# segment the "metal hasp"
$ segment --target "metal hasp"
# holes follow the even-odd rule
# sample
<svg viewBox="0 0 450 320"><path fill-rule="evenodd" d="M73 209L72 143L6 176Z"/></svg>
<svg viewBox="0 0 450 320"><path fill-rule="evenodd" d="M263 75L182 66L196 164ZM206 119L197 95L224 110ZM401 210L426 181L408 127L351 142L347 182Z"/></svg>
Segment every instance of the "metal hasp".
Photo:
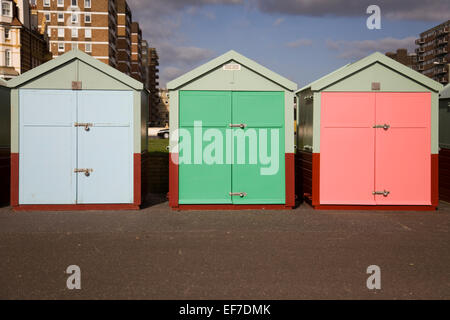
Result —
<svg viewBox="0 0 450 320"><path fill-rule="evenodd" d="M385 191L375 191L371 194L376 195L384 195L382 196L387 197L390 193L390 191L389 191L383 190Z"/></svg>
<svg viewBox="0 0 450 320"><path fill-rule="evenodd" d="M243 129L247 127L247 125L245 124L230 124L229 127L232 128L239 128Z"/></svg>
<svg viewBox="0 0 450 320"><path fill-rule="evenodd" d="M74 169L74 173L84 173L86 177L89 177L94 170L92 169Z"/></svg>
<svg viewBox="0 0 450 320"><path fill-rule="evenodd" d="M246 197L247 195L248 194L244 192L236 193L231 193L230 191L229 195L232 196L238 196L242 198Z"/></svg>
<svg viewBox="0 0 450 320"><path fill-rule="evenodd" d="M85 129L85 131L90 131L90 127L93 127L93 124L91 123L75 123L74 126L77 127L84 127Z"/></svg>
<svg viewBox="0 0 450 320"><path fill-rule="evenodd" d="M391 126L387 124L383 124L385 125L374 125L373 128L380 128L385 130L385 131L389 130Z"/></svg>

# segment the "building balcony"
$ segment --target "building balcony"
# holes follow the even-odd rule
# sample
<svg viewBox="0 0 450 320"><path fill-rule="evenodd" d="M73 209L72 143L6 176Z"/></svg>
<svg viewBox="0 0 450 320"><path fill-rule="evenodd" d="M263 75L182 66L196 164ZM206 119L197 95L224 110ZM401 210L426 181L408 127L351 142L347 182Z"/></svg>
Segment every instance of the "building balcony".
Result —
<svg viewBox="0 0 450 320"><path fill-rule="evenodd" d="M422 71L424 70L424 66L423 65L419 65L418 67L417 65L417 70Z"/></svg>
<svg viewBox="0 0 450 320"><path fill-rule="evenodd" d="M449 27L446 27L442 28L443 29L437 31L436 34L437 36L441 36L449 34Z"/></svg>
<svg viewBox="0 0 450 320"><path fill-rule="evenodd" d="M418 48L415 50L417 54L420 54L425 52L425 48Z"/></svg>
<svg viewBox="0 0 450 320"><path fill-rule="evenodd" d="M437 46L447 45L448 43L449 38L448 37L444 37L444 38L437 39L435 43L436 43Z"/></svg>
<svg viewBox="0 0 450 320"><path fill-rule="evenodd" d="M425 44L425 39L423 38L419 38L421 39L416 39L415 41L416 45L421 45Z"/></svg>
<svg viewBox="0 0 450 320"><path fill-rule="evenodd" d="M436 49L435 51L435 55L444 55L448 53L448 49L446 48L442 48L440 49Z"/></svg>
<svg viewBox="0 0 450 320"><path fill-rule="evenodd" d="M419 56L418 59L419 62L421 62L425 61L425 58L423 56Z"/></svg>
<svg viewBox="0 0 450 320"><path fill-rule="evenodd" d="M440 67L436 69L435 68L434 75L439 75L447 73L447 71L445 67Z"/></svg>

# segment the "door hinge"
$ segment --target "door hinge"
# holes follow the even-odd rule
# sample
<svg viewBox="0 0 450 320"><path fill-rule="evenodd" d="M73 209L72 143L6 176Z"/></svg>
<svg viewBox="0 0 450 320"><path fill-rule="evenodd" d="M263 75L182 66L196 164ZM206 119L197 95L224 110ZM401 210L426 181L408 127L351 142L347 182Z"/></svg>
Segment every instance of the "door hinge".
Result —
<svg viewBox="0 0 450 320"><path fill-rule="evenodd" d="M77 127L84 127L85 129L85 131L90 131L90 127L93 127L93 124L91 123L75 123L74 126Z"/></svg>
<svg viewBox="0 0 450 320"><path fill-rule="evenodd" d="M230 192L229 195L232 196L238 196L242 198L246 197L247 195L247 193L243 192L238 193L234 193Z"/></svg>
<svg viewBox="0 0 450 320"><path fill-rule="evenodd" d="M388 197L390 193L390 191L385 190L383 191L375 191L372 193L374 196L377 195L383 195L384 197Z"/></svg>
<svg viewBox="0 0 450 320"><path fill-rule="evenodd" d="M245 124L229 124L229 127L232 128L239 128L243 129L247 127L247 125Z"/></svg>
<svg viewBox="0 0 450 320"><path fill-rule="evenodd" d="M92 169L74 169L74 173L84 173L86 177L89 177L94 170Z"/></svg>
<svg viewBox="0 0 450 320"><path fill-rule="evenodd" d="M385 125L374 125L373 128L377 128L384 129L385 131L389 130L391 126L387 124L383 124Z"/></svg>

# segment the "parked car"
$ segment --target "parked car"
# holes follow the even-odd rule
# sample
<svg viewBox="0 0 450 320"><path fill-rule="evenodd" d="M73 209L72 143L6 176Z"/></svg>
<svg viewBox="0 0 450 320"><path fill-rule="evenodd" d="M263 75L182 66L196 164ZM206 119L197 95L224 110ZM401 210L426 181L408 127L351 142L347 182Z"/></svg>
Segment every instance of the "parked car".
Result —
<svg viewBox="0 0 450 320"><path fill-rule="evenodd" d="M161 129L163 130L158 131L157 136L158 134L158 137L166 139L170 138L169 137L169 129L167 128L165 129Z"/></svg>

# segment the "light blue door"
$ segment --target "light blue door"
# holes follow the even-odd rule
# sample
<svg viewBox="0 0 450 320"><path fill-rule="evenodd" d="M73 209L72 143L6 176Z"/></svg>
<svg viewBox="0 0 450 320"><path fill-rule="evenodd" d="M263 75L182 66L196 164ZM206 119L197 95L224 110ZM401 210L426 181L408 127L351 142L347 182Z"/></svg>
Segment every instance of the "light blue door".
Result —
<svg viewBox="0 0 450 320"><path fill-rule="evenodd" d="M131 91L78 91L78 123L90 124L88 131L85 127L77 127L78 145L78 169L92 169L88 177L83 173L78 173L78 204L92 204L133 203L133 95Z"/></svg>
<svg viewBox="0 0 450 320"><path fill-rule="evenodd" d="M76 176L73 171L76 166L76 132L73 126L76 119L76 93L71 91L20 90L19 95L19 131L20 138L19 147L19 204L25 205L38 204L76 204Z"/></svg>

